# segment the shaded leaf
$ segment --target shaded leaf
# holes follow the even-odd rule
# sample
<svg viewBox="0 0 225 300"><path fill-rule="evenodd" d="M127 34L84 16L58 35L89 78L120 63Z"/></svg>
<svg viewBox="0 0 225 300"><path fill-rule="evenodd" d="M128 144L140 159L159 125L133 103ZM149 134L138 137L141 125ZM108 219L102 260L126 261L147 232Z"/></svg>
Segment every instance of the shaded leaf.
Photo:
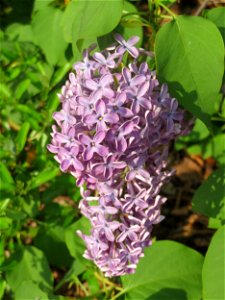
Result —
<svg viewBox="0 0 225 300"><path fill-rule="evenodd" d="M212 157L216 159L220 164L224 164L225 162L225 150L224 143L225 135L223 134L219 134L215 136L212 138L206 140L208 141L203 141L200 143L196 143L195 145L188 147L187 151L191 154L201 154L203 157L204 158Z"/></svg>
<svg viewBox="0 0 225 300"><path fill-rule="evenodd" d="M181 150L179 149L187 148L190 143L192 144L195 143L200 147L204 144L198 142L201 141L208 137L210 134L210 133L207 128L204 124L200 119L197 119L193 128L189 134L184 136L179 137L175 144L176 148L176 150Z"/></svg>
<svg viewBox="0 0 225 300"><path fill-rule="evenodd" d="M218 170L212 173L209 177L198 189L195 193L192 201L194 210L205 215L209 217L215 218L223 222L225 221L225 193L224 195L225 187L224 166L221 166Z"/></svg>
<svg viewBox="0 0 225 300"><path fill-rule="evenodd" d="M46 258L43 252L36 248L32 246L25 246L22 251L22 256L18 263L17 263L16 267L7 272L7 281L14 292L20 287L23 282L27 280L31 280L34 284L38 284L42 291L51 291L53 282L50 269Z"/></svg>
<svg viewBox="0 0 225 300"><path fill-rule="evenodd" d="M0 190L13 191L15 187L14 181L6 165L2 162L0 162L0 182L1 182L0 186Z"/></svg>
<svg viewBox="0 0 225 300"><path fill-rule="evenodd" d="M56 168L48 168L39 173L37 176L32 178L30 184L28 186L28 190L31 190L38 187L44 183L52 179L57 176L58 172L59 174L58 168L54 167Z"/></svg>
<svg viewBox="0 0 225 300"><path fill-rule="evenodd" d="M15 95L16 99L20 99L22 96L27 90L30 85L31 82L30 79L25 79L21 81L17 86L15 91Z"/></svg>
<svg viewBox="0 0 225 300"><path fill-rule="evenodd" d="M49 263L54 266L61 267L69 267L71 264L73 260L66 246L65 241L65 230L63 227L53 224L49 224L47 225L42 227L35 238L34 241L35 246L40 249L44 252L47 258Z"/></svg>
<svg viewBox="0 0 225 300"><path fill-rule="evenodd" d="M6 283L4 279L3 281L3 278L0 278L0 299L2 299L4 294L4 291L6 287Z"/></svg>
<svg viewBox="0 0 225 300"><path fill-rule="evenodd" d="M31 280L26 280L22 282L21 283L15 291L15 299L20 300L28 299L31 300L35 300L39 299L42 300L47 300L49 299L48 294L41 289L38 284L35 283Z"/></svg>
<svg viewBox="0 0 225 300"><path fill-rule="evenodd" d="M84 272L85 268L83 264L78 260L75 260L72 264L71 268L69 270L62 279L57 285L55 289L56 290L57 290L65 283L71 281L76 277Z"/></svg>
<svg viewBox="0 0 225 300"><path fill-rule="evenodd" d="M85 245L82 239L77 235L76 231L79 230L88 235L90 231L90 223L88 219L84 217L81 217L80 219L67 228L66 232L65 233L65 239L66 243L71 255L78 260L86 265L90 263L90 262L82 257L84 253L85 249Z"/></svg>
<svg viewBox="0 0 225 300"><path fill-rule="evenodd" d="M20 153L23 149L26 143L28 133L30 128L30 124L27 122L25 122L20 129L17 135L16 140L16 144L17 152Z"/></svg>

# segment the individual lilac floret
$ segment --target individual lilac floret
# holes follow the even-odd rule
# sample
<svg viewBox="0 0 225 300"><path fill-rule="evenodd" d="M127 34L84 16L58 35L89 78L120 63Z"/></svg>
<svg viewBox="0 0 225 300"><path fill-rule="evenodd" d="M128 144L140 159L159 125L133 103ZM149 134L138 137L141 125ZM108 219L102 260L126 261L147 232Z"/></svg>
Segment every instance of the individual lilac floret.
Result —
<svg viewBox="0 0 225 300"><path fill-rule="evenodd" d="M85 258L93 260L106 276L116 276L134 273L139 260L143 255L144 248L151 245L151 233L153 225L159 223L163 218L160 212L160 207L167 199L159 195L160 189L163 184L173 173L165 170L167 163L169 145L170 141L187 132L187 127L184 122L184 111L179 108L177 100L170 97L165 83L161 87L156 77L156 72L150 70L143 57L149 53L135 47L139 37L132 37L126 42L118 33L115 37L118 44L102 51L91 55L92 47L84 51L83 60L74 64L74 72L70 73L69 78L59 96L61 103L61 110L53 115L57 125L53 125L52 141L48 148L55 156L60 165L61 171L71 173L77 180L77 185L81 187L81 193L83 198L80 203L81 213L90 220L92 227L89 237L78 230L79 236L83 239L86 245Z"/></svg>

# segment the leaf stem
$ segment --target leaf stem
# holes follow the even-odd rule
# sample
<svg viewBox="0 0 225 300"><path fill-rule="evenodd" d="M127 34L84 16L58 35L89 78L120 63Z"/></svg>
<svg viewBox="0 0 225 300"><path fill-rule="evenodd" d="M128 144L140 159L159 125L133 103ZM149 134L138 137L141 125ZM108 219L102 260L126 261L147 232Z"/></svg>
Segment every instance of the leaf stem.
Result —
<svg viewBox="0 0 225 300"><path fill-rule="evenodd" d="M160 17L164 19L168 19L172 20L174 18L171 16L161 14Z"/></svg>
<svg viewBox="0 0 225 300"><path fill-rule="evenodd" d="M117 290L121 291L124 289L120 287L119 287L115 284L104 277L99 275L96 271L94 274L96 278L100 280L103 284L107 284Z"/></svg>
<svg viewBox="0 0 225 300"><path fill-rule="evenodd" d="M123 288L123 290L117 294L113 297L112 296L111 300L114 300L118 298L126 292Z"/></svg>
<svg viewBox="0 0 225 300"><path fill-rule="evenodd" d="M160 2L159 4L170 16L174 19L176 19L177 15L172 12L167 6Z"/></svg>
<svg viewBox="0 0 225 300"><path fill-rule="evenodd" d="M75 276L74 279L75 283L77 283L83 291L87 297L88 295L89 297L89 293L85 287L81 282L78 277L79 276Z"/></svg>

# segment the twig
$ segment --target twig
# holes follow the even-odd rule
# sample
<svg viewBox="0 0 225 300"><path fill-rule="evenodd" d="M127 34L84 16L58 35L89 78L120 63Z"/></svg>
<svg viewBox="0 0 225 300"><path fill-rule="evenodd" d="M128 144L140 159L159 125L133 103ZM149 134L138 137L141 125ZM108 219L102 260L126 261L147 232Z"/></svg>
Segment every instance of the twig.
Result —
<svg viewBox="0 0 225 300"><path fill-rule="evenodd" d="M209 1L210 0L206 0L202 2L202 3L197 10L194 15L197 16L198 16L207 5Z"/></svg>

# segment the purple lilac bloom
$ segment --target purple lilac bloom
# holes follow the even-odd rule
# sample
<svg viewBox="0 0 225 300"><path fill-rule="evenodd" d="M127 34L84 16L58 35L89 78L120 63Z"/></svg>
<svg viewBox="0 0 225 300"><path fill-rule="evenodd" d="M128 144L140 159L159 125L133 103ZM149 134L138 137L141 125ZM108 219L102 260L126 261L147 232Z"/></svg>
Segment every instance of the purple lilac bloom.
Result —
<svg viewBox="0 0 225 300"><path fill-rule="evenodd" d="M81 213L90 220L92 227L89 237L78 230L79 235L84 241L87 247L83 257L92 260L108 276L116 276L134 273L140 258L144 256L144 248L151 245L151 233L153 225L159 223L163 218L160 212L160 207L167 199L159 195L161 186L174 173L166 171L169 143L180 135L187 133L187 125L184 121L184 111L178 107L178 103L176 99L170 97L167 86L159 84L155 71L150 70L146 62L143 62L143 55L149 55L144 51L135 47L139 37L132 37L126 42L118 33L115 37L118 44L92 55L93 47L84 51L83 60L74 64L74 69L59 96L61 103L61 110L53 115L56 123L51 134L52 140L47 149L54 154L62 171L71 173L77 180L77 185L81 187L81 193L83 198L80 203ZM127 67L121 62L126 54Z"/></svg>

